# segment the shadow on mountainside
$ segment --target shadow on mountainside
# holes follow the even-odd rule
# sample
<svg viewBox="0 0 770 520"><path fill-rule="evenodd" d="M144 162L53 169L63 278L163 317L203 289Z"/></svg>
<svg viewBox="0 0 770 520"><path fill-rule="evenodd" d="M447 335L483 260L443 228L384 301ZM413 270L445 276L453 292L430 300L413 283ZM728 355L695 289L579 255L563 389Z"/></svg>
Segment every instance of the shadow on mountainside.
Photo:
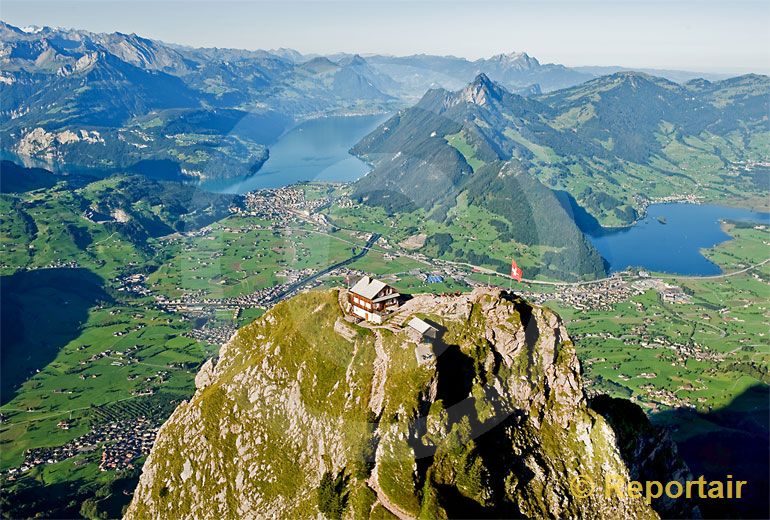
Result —
<svg viewBox="0 0 770 520"><path fill-rule="evenodd" d="M467 405L463 406L463 401L469 398L475 374L473 361L467 354L463 353L458 345L448 344L443 340L447 329L434 321L426 320L429 324L438 330L437 337L433 342L436 359L436 369L437 379L436 400L441 400L448 411L450 423L456 422L473 408Z"/></svg>
<svg viewBox="0 0 770 520"><path fill-rule="evenodd" d="M9 161L3 159L0 163L0 192L5 193L21 193L54 186L61 177L41 168L26 168Z"/></svg>
<svg viewBox="0 0 770 520"><path fill-rule="evenodd" d="M463 519L514 518L524 518L517 505L508 500L504 485L505 477L513 471L522 482L530 480L535 475L512 450L510 432L523 422L524 414L518 411L489 420L483 424L479 420L476 399L470 392L477 377L482 385L486 384L484 371L474 357L462 351L459 345L448 343L445 339L447 328L432 320L424 320L438 331L433 342L436 358L436 400L443 402L447 415L449 429L466 419L474 438L466 462L477 456L490 471L485 485L491 486L493 499L484 504L468 496L457 485L430 481L438 492L438 501L451 518ZM503 293L502 297L514 303L519 314L524 328L529 361L533 362L534 350L539 339L540 331L532 314L533 308L523 300L509 293ZM412 443L415 453L423 456L417 460L417 487L422 489L432 470L436 470L433 449L426 450L423 446ZM419 422L419 436L426 432L425 418L429 412L425 409ZM493 349L496 366L502 362L497 352Z"/></svg>
<svg viewBox="0 0 770 520"><path fill-rule="evenodd" d="M592 234L601 234L603 228L600 222L577 202L573 196L569 192L565 191L553 190L554 195L562 207L573 220L578 227L583 233Z"/></svg>
<svg viewBox="0 0 770 520"><path fill-rule="evenodd" d="M3 513L3 518L30 518L34 517L49 518L81 518L79 512L83 491L88 488L86 481L81 478L65 482L43 483L29 476L25 476L15 482L4 482L3 492L0 496L0 509ZM72 498L69 502L61 499L61 497Z"/></svg>
<svg viewBox="0 0 770 520"><path fill-rule="evenodd" d="M651 417L652 421L670 428L680 454L686 462L694 476L704 475L707 480L725 480L728 474L733 481L746 480L742 499L708 499L699 501L700 510L705 518L770 518L770 505L768 499L768 490L770 486L770 386L758 384L749 388L723 408L705 414L683 409L661 412Z"/></svg>
<svg viewBox="0 0 770 520"><path fill-rule="evenodd" d="M82 326L87 320L89 310L101 301L111 301L110 296L104 291L102 279L90 271L80 268L54 268L22 271L0 278L0 344L0 403L5 404L13 398L21 385L33 374L53 361L61 348L78 336Z"/></svg>
<svg viewBox="0 0 770 520"><path fill-rule="evenodd" d="M121 518L139 481L140 467L124 472L113 480L96 484L80 477L59 481L39 480L28 473L16 480L3 482L0 506L4 518L81 518L89 510L83 506L83 502L91 502L90 517L99 518Z"/></svg>

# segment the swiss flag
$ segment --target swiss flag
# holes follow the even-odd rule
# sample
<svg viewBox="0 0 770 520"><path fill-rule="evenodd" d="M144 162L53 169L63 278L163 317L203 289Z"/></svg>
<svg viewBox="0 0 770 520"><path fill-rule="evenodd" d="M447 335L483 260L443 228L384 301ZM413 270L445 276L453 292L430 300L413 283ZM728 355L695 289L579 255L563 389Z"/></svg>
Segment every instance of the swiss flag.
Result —
<svg viewBox="0 0 770 520"><path fill-rule="evenodd" d="M511 278L515 279L521 283L522 279L523 271L519 267L516 262L516 261L512 259L511 268Z"/></svg>

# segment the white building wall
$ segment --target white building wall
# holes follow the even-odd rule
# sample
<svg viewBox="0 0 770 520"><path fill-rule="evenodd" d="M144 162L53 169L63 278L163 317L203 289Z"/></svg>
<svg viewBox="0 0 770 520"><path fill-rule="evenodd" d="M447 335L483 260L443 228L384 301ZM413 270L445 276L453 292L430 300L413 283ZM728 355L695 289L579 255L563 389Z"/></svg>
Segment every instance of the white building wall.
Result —
<svg viewBox="0 0 770 520"><path fill-rule="evenodd" d="M382 317L378 314L369 312L354 305L353 308L353 314L354 314L370 322L378 324L382 323Z"/></svg>

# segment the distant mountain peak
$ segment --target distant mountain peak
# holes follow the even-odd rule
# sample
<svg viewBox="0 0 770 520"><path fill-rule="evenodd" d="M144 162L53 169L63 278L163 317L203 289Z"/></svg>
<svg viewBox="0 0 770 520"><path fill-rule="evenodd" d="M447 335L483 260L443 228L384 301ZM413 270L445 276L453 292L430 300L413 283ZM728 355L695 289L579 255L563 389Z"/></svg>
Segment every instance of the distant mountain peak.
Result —
<svg viewBox="0 0 770 520"><path fill-rule="evenodd" d="M490 79L486 74L482 72L477 75L473 82L472 82L460 92L460 99L463 101L476 104L482 106L486 106L493 100L497 100L501 99L505 91Z"/></svg>
<svg viewBox="0 0 770 520"><path fill-rule="evenodd" d="M626 79L632 79L639 78L648 79L652 77L648 74L642 72L631 70L621 71L614 73L611 77Z"/></svg>
<svg viewBox="0 0 770 520"><path fill-rule="evenodd" d="M654 76L644 72L634 71L622 71L606 77L612 82L619 86L626 86L633 89L648 88L661 89L674 92L680 89L681 85L665 78ZM603 78L597 78L595 81L601 80Z"/></svg>
<svg viewBox="0 0 770 520"><path fill-rule="evenodd" d="M368 67L369 65L367 61L359 54L355 54L353 55L348 55L336 61L339 66L348 67Z"/></svg>
<svg viewBox="0 0 770 520"><path fill-rule="evenodd" d="M331 71L337 70L340 66L325 57L316 57L300 65L302 68L310 71L316 74Z"/></svg>
<svg viewBox="0 0 770 520"><path fill-rule="evenodd" d="M488 61L493 61L512 69L522 70L526 70L539 67L541 63L535 58L530 56L524 52L511 52L509 53L503 53L491 57Z"/></svg>
<svg viewBox="0 0 770 520"><path fill-rule="evenodd" d="M28 34L33 34L42 32L46 29L43 27L35 25L30 25L21 28L21 31Z"/></svg>
<svg viewBox="0 0 770 520"><path fill-rule="evenodd" d="M361 56L359 54L355 54L350 60L350 64L353 65L362 65L367 63L365 59Z"/></svg>
<svg viewBox="0 0 770 520"><path fill-rule="evenodd" d="M644 72L629 70L624 70L607 75L598 77L591 80L578 87L584 91L594 91L598 93L609 90L622 89L629 89L634 90L643 89L676 92L681 88L681 85L663 78L650 75Z"/></svg>
<svg viewBox="0 0 770 520"><path fill-rule="evenodd" d="M276 49L270 49L268 52L273 55L293 63L298 63L302 62L304 58L301 53L293 49L284 47L281 47Z"/></svg>
<svg viewBox="0 0 770 520"><path fill-rule="evenodd" d="M487 88L492 88L494 85L493 81L489 77L486 73L482 72L477 74L470 86L476 85L477 86Z"/></svg>

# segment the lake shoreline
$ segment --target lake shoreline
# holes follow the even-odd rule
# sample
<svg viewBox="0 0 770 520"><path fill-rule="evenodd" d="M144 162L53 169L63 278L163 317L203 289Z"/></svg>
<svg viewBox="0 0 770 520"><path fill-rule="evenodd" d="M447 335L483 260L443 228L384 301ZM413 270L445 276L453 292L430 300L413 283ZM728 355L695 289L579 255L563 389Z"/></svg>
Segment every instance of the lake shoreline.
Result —
<svg viewBox="0 0 770 520"><path fill-rule="evenodd" d="M365 175L371 170L371 166L350 153L351 148L389 116L390 112L378 112L377 114L361 115L328 115L304 120L284 133L269 149L269 158L258 171L250 175L199 183L198 187L203 190L218 193L242 194L259 189L286 187L303 181L354 182Z"/></svg>
<svg viewBox="0 0 770 520"><path fill-rule="evenodd" d="M707 276L723 274L721 268L702 254L704 250L712 248L734 238L723 229L723 223L732 221L770 225L770 213L754 212L740 208L704 203L680 202L669 202L649 205L645 217L632 226L609 230L605 228L586 235L608 265L608 273L615 273L634 268L663 273L668 275Z"/></svg>

